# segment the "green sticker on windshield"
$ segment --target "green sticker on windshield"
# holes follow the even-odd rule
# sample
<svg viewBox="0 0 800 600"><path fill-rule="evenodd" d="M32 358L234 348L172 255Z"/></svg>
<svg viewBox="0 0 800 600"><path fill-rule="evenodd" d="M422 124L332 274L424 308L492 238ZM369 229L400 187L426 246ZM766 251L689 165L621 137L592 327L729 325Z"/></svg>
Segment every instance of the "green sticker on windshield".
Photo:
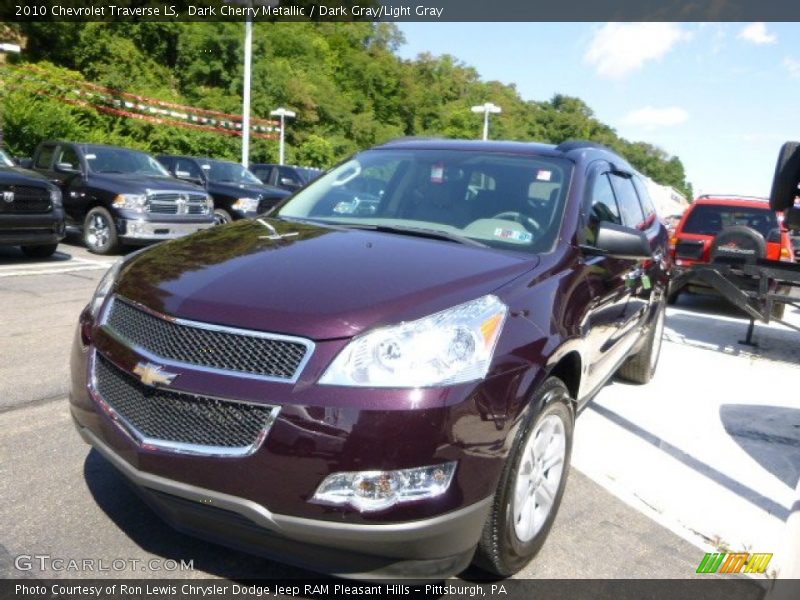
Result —
<svg viewBox="0 0 800 600"><path fill-rule="evenodd" d="M647 290L651 289L652 285L651 278L647 275L643 275L641 278L642 284L645 290Z"/></svg>

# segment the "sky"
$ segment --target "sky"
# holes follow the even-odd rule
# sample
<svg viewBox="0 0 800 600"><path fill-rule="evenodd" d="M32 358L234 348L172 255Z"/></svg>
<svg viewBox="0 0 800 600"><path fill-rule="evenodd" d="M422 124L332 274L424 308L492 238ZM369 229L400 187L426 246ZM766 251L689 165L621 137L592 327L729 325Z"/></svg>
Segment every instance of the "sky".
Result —
<svg viewBox="0 0 800 600"><path fill-rule="evenodd" d="M696 194L717 193L767 196L781 143L800 139L800 47L796 42L800 35L799 23L401 23L406 42L397 52L404 58L415 58L419 53L448 54L477 69L482 78L515 85L524 100L547 100L557 93L580 97L592 108L596 117L628 140L649 142L680 158Z"/></svg>

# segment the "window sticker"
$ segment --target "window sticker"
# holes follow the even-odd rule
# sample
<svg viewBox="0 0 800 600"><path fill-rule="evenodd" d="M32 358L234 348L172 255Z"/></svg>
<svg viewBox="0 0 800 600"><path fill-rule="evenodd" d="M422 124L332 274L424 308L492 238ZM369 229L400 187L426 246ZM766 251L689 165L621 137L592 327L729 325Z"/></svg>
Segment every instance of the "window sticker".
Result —
<svg viewBox="0 0 800 600"><path fill-rule="evenodd" d="M548 170L541 169L537 171L536 179L539 181L551 181L552 175L552 171Z"/></svg>
<svg viewBox="0 0 800 600"><path fill-rule="evenodd" d="M96 154L86 154L85 157L88 160L96 159Z"/></svg>
<svg viewBox="0 0 800 600"><path fill-rule="evenodd" d="M432 165L431 170L430 181L433 183L440 184L444 182L444 167L443 163L439 162Z"/></svg>
<svg viewBox="0 0 800 600"><path fill-rule="evenodd" d="M516 241L516 242L529 243L533 237L531 233L517 230L501 228L496 228L494 231L494 236L500 239Z"/></svg>

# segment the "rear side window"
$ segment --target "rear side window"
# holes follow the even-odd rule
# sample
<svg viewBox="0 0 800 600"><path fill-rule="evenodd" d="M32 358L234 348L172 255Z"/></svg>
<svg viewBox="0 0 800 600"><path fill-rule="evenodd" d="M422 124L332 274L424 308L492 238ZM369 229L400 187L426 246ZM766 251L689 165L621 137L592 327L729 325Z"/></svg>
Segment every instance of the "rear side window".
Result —
<svg viewBox="0 0 800 600"><path fill-rule="evenodd" d="M50 168L55 148L56 147L51 145L49 146L44 146L40 151L36 161L35 167L45 169Z"/></svg>
<svg viewBox="0 0 800 600"><path fill-rule="evenodd" d="M700 204L693 207L687 218L682 230L685 233L708 235L717 235L723 228L736 225L746 226L756 230L765 237L769 237L771 231L779 227L776 213L766 208L730 206L722 205L706 205Z"/></svg>
<svg viewBox="0 0 800 600"><path fill-rule="evenodd" d="M640 229L645 229L645 216L633 183L632 178L610 174L610 176L618 203L623 226Z"/></svg>

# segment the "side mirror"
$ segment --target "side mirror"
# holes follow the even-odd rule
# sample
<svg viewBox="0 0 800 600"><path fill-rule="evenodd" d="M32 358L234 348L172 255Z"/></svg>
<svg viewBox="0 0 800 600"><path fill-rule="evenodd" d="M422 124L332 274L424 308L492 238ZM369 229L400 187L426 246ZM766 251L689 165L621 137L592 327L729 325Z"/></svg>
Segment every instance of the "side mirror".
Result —
<svg viewBox="0 0 800 600"><path fill-rule="evenodd" d="M785 211L784 216L784 225L787 229L792 230L800 230L800 207L790 207Z"/></svg>
<svg viewBox="0 0 800 600"><path fill-rule="evenodd" d="M595 248L604 254L614 258L635 260L652 258L652 253L649 241L646 235L639 230L603 221L598 226Z"/></svg>
<svg viewBox="0 0 800 600"><path fill-rule="evenodd" d="M29 169L33 167L33 162L32 158L28 157L24 158L22 158L17 161L17 163L20 167L24 168Z"/></svg>
<svg viewBox="0 0 800 600"><path fill-rule="evenodd" d="M201 185L203 185L204 181L201 177L193 176L190 172L177 170L173 173L176 178Z"/></svg>
<svg viewBox="0 0 800 600"><path fill-rule="evenodd" d="M55 164L55 170L58 172L70 174L75 174L80 173L80 169L75 167L71 163L65 162L60 162Z"/></svg>

